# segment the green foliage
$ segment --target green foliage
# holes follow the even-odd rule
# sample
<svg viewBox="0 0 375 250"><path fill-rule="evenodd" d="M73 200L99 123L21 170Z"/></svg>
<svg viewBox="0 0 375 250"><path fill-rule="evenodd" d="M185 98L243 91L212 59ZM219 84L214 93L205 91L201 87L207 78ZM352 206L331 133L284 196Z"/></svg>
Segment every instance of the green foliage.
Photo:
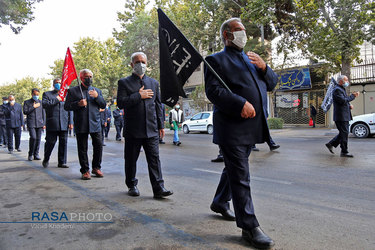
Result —
<svg viewBox="0 0 375 250"><path fill-rule="evenodd" d="M93 85L102 90L105 99L109 100L116 95L117 87L117 81L127 72L124 68L123 62L120 56L114 39L112 38L102 42L96 40L92 38L82 38L77 42L75 43L74 48L71 50L78 76L81 69L90 69L93 73ZM54 77L59 77L61 78L64 61L65 60L59 59L54 61L54 66L50 67L52 72L50 74ZM73 81L72 86L76 85L78 81Z"/></svg>
<svg viewBox="0 0 375 250"><path fill-rule="evenodd" d="M0 28L3 25L8 25L16 35L22 30L23 26L34 19L33 14L33 8L34 3L42 1L43 0L0 0Z"/></svg>
<svg viewBox="0 0 375 250"><path fill-rule="evenodd" d="M43 92L51 90L52 82L50 79L35 79L32 77L26 77L19 80L16 80L16 82L17 83L0 86L0 96L3 97L11 95L14 95L17 103L19 103L22 105L24 101L31 98L31 90L34 88L38 88L40 91L40 99L41 99Z"/></svg>
<svg viewBox="0 0 375 250"><path fill-rule="evenodd" d="M268 118L268 123L269 129L281 129L283 128L284 120L281 118Z"/></svg>
<svg viewBox="0 0 375 250"><path fill-rule="evenodd" d="M341 70L346 75L350 76L350 65L359 55L359 50L358 45L362 44L364 40L370 41L374 36L374 13L375 3L371 0L342 0L338 1L324 0L315 1L307 0L284 0L280 1L276 0L265 1L261 0L247 0L244 9L243 16L248 17L249 20L267 23L272 23L282 38L278 44L278 51L283 52L287 56L296 49L301 49L305 54L313 59L317 59L326 61L330 63L328 70L337 72Z"/></svg>

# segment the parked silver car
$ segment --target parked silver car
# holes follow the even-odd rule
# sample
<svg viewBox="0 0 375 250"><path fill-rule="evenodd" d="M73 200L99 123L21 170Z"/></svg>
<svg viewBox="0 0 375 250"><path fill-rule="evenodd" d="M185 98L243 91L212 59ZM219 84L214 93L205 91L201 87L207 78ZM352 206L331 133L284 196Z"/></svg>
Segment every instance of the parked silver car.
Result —
<svg viewBox="0 0 375 250"><path fill-rule="evenodd" d="M213 132L213 120L212 122L213 112L211 111L204 111L206 112L201 112L194 115L190 119L186 120L182 123L183 132L186 134L193 131L200 132L207 132L208 134L212 134Z"/></svg>

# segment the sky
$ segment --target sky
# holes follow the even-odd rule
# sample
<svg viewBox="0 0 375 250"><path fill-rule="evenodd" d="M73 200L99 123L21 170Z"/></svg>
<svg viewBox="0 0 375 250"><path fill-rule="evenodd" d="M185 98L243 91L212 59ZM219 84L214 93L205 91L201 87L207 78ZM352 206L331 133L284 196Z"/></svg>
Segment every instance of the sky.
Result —
<svg viewBox="0 0 375 250"><path fill-rule="evenodd" d="M72 49L75 42L78 42L80 38L89 37L102 41L112 37L113 28L118 28L121 26L117 20L117 12L124 12L125 0L111 0L107 1L93 0L45 0L34 5L34 15L35 19L24 27L20 34L14 34L8 26L1 26L0 31L0 86L9 83L14 83L16 79L21 79L27 76L31 76L35 78L52 78L49 74L50 70L49 66L52 66L55 60L64 58L68 46Z"/></svg>

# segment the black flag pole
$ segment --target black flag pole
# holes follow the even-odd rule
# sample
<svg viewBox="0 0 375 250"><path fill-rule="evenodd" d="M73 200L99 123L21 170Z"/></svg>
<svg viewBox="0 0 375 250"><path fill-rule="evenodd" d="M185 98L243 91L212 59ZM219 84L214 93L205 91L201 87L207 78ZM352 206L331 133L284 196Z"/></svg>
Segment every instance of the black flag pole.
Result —
<svg viewBox="0 0 375 250"><path fill-rule="evenodd" d="M231 90L227 85L216 72L206 60L202 57L202 59L205 64L208 68L215 76L223 86L224 87L231 93L233 92Z"/></svg>

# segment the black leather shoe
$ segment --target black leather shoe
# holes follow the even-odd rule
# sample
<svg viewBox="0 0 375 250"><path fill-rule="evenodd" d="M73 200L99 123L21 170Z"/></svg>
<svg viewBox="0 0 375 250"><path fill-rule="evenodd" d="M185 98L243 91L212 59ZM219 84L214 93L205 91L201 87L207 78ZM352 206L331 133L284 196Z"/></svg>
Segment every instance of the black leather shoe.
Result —
<svg viewBox="0 0 375 250"><path fill-rule="evenodd" d="M22 152L22 150L20 149L16 149L17 152Z"/></svg>
<svg viewBox="0 0 375 250"><path fill-rule="evenodd" d="M28 161L32 161L33 159L33 157L32 156L28 156Z"/></svg>
<svg viewBox="0 0 375 250"><path fill-rule="evenodd" d="M261 249L268 249L274 246L274 241L262 231L262 229L258 226L250 231L244 230L242 230L242 238L249 242L250 244L256 248Z"/></svg>
<svg viewBox="0 0 375 250"><path fill-rule="evenodd" d="M259 150L255 145L253 146L252 146L251 150L254 151L259 151Z"/></svg>
<svg viewBox="0 0 375 250"><path fill-rule="evenodd" d="M7 152L10 154L13 154L13 151L11 150Z"/></svg>
<svg viewBox="0 0 375 250"><path fill-rule="evenodd" d="M162 190L156 193L154 193L154 198L158 198L157 199L169 196L173 194L173 191L169 190L168 190L163 187L164 188L160 189Z"/></svg>
<svg viewBox="0 0 375 250"><path fill-rule="evenodd" d="M165 144L165 142L163 141L159 141L159 144Z"/></svg>
<svg viewBox="0 0 375 250"><path fill-rule="evenodd" d="M49 164L49 162L44 160L42 162L42 166L45 168L47 168Z"/></svg>
<svg viewBox="0 0 375 250"><path fill-rule="evenodd" d="M212 203L210 207L211 210L216 213L220 213L225 219L230 221L234 221L236 220L235 215L233 211L229 209L227 210L225 210L221 208L219 208Z"/></svg>
<svg viewBox="0 0 375 250"><path fill-rule="evenodd" d="M58 164L58 166L56 167L61 168L68 168L70 167L65 164Z"/></svg>
<svg viewBox="0 0 375 250"><path fill-rule="evenodd" d="M277 144L273 144L269 147L271 151L272 151L277 149L281 146Z"/></svg>
<svg viewBox="0 0 375 250"><path fill-rule="evenodd" d="M340 156L343 157L353 158L354 156L352 154L346 153L341 153Z"/></svg>
<svg viewBox="0 0 375 250"><path fill-rule="evenodd" d="M333 147L330 143L326 143L325 145L332 154L334 154Z"/></svg>
<svg viewBox="0 0 375 250"><path fill-rule="evenodd" d="M139 196L140 194L140 193L136 186L135 186L131 188L129 188L128 193L129 196Z"/></svg>
<svg viewBox="0 0 375 250"><path fill-rule="evenodd" d="M41 160L41 159L37 154L35 157L34 155L34 160Z"/></svg>
<svg viewBox="0 0 375 250"><path fill-rule="evenodd" d="M216 163L220 162L224 162L224 160L223 156L219 156L215 159L212 159L211 162L216 162L214 163L218 162Z"/></svg>

